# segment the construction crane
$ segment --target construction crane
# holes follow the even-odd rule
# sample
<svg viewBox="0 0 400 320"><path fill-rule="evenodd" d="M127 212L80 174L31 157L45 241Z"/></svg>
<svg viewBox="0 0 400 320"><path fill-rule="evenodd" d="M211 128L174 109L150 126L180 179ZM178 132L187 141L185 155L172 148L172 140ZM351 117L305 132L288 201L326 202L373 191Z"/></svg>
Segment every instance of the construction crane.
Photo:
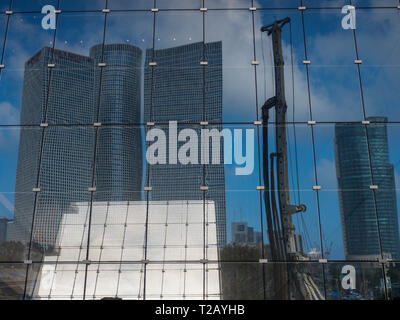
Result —
<svg viewBox="0 0 400 320"><path fill-rule="evenodd" d="M284 60L282 52L282 28L290 22L290 18L274 21L273 24L261 27L261 32L266 32L272 37L275 77L275 96L267 100L262 108L263 132L263 161L265 190L264 197L266 208L269 241L270 241L272 259L276 261L284 261L284 263L276 263L273 267L274 276L273 287L276 299L305 300L323 300L324 298L310 275L301 270L301 266L296 262L309 259L296 250L295 239L295 229L291 215L306 211L306 205L294 205L290 203L287 151L286 120L287 107L285 95L284 70ZM269 111L275 107L275 134L276 152L269 154L268 145L268 129ZM275 186L274 167L276 158L276 174L279 214L275 197ZM270 157L271 162L270 171L268 162Z"/></svg>

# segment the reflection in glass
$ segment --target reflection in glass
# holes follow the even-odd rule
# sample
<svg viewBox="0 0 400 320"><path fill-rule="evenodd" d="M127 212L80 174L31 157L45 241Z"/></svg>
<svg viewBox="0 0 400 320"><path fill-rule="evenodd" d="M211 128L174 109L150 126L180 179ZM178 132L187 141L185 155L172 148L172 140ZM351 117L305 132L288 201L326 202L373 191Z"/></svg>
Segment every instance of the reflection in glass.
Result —
<svg viewBox="0 0 400 320"><path fill-rule="evenodd" d="M398 178L398 155L396 114L398 79L398 0L382 0L378 9L376 1L351 1L357 8L357 30L343 30L341 7L350 1L281 0L129 0L0 1L0 299L291 299L302 300L394 299L399 297ZM45 4L60 5L56 29L43 29L41 8ZM289 17L277 40L277 33L261 32L261 27ZM287 104L272 103L268 122L261 114L265 100L275 96ZM363 64L354 65L358 55ZM354 288L350 278L354 272Z"/></svg>
<svg viewBox="0 0 400 320"><path fill-rule="evenodd" d="M332 263L327 265L325 273L327 290L327 299L332 300L376 300L385 299L385 292L386 292L383 279L383 270L382 265L375 263L360 263L349 262L345 263ZM386 278L388 282L389 277L387 273Z"/></svg>
<svg viewBox="0 0 400 320"><path fill-rule="evenodd" d="M359 9L357 19L357 42L360 58L364 63L360 66L361 72L361 77L365 102L365 107L367 116L376 116L387 117L389 121L398 121L400 117L397 106L400 97L397 89L400 83L400 69L398 61L398 57L400 54L400 49L398 45L399 37L397 31L400 27L400 22L398 16L398 10L394 9L371 9L365 10ZM397 1L391 1L392 6L398 6ZM385 2L390 3L390 1L382 1L382 6L385 6Z"/></svg>
<svg viewBox="0 0 400 320"><path fill-rule="evenodd" d="M25 288L26 270L26 266L19 264L0 264L0 300L19 300L23 298L24 288ZM5 245L0 245L0 251L9 250L19 250L10 244L9 244L7 249ZM1 252L0 255L5 256Z"/></svg>
<svg viewBox="0 0 400 320"><path fill-rule="evenodd" d="M39 16L34 14L26 14L13 14L9 18L7 37L3 51L3 58L2 63L5 67L0 69L1 74L0 83L0 104L2 112L2 116L0 119L0 124L40 124L41 113L32 111L29 117L22 117L20 123L20 114L23 104L27 103L22 97L23 92L30 92L35 95L37 99L33 99L33 97L26 97L25 99L30 99L30 103L39 109L45 96L47 85L45 78L46 72L44 66L49 63L49 55L44 55L39 57L38 51L49 52L44 48L52 45L54 30L45 31L41 28ZM33 73L28 71L31 65L26 65L28 60L31 62L42 62L42 67L38 69ZM29 87L22 85L29 79L36 78L35 84ZM30 75L25 78L24 70ZM30 58L39 58L35 59L30 60Z"/></svg>
<svg viewBox="0 0 400 320"><path fill-rule="evenodd" d="M202 282L202 264L197 264L192 270L189 263L186 267L186 261L200 261L203 257L203 201L153 201L149 203L150 213L145 202L97 202L93 203L91 223L89 256L92 261L103 262L131 260L139 263L145 258L163 263L162 268L150 264L145 271L141 268L133 268L130 274L136 278L146 277L147 292L148 298L160 298L160 295L171 295L176 297L201 298L203 293L198 281ZM73 203L69 213L64 213L57 236L56 250L46 255L39 273L39 278L45 278L37 284L40 297L45 298L51 294L54 298L66 296L65 289L71 296L75 290L68 283L77 277L71 272L72 262L85 260L88 240L88 221L90 214L89 203ZM119 273L125 272L123 266L118 263L114 266L102 264L89 266L88 274L90 277L87 295L97 298L118 296L117 290ZM206 259L217 260L217 239L214 203L208 203L206 237L209 247ZM164 277L170 286L174 282L173 278L187 277L180 291L174 293L174 287L160 287L158 276ZM48 283L48 277L54 276L56 270L58 278L64 275L67 287L62 283ZM131 284L130 295L135 297L140 290L140 281ZM179 273L167 264L178 263ZM76 263L75 271L83 267ZM215 295L220 293L215 289L210 289ZM214 286L219 283L218 279L209 286ZM148 223L146 234L144 227ZM82 285L82 278L77 284Z"/></svg>
<svg viewBox="0 0 400 320"><path fill-rule="evenodd" d="M306 35L307 57L311 63L309 66L309 77L311 96L311 108L313 120L330 122L357 121L363 121L363 107L360 95L360 86L357 68L354 62L356 55L354 40L351 30L345 30L342 28L341 21L343 17L340 10L323 9L315 11L313 10L304 13L304 23ZM320 27L323 24L324 28Z"/></svg>
<svg viewBox="0 0 400 320"><path fill-rule="evenodd" d="M337 125L335 130L336 142L335 146L336 154L336 165L338 172L339 198L343 225L343 234L346 259L359 259L374 258L384 255L394 259L398 259L399 253L399 240L397 210L393 165L389 161L389 156L386 123L386 118L375 117L368 120L374 123L366 127L362 125ZM370 191L372 185L379 186L377 191Z"/></svg>

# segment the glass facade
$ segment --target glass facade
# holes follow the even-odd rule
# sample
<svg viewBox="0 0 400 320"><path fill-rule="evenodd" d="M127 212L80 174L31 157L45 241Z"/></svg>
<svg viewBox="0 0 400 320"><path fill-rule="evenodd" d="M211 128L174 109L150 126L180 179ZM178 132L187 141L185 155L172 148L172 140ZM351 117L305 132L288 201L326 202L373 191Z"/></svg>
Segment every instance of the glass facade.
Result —
<svg viewBox="0 0 400 320"><path fill-rule="evenodd" d="M11 300L49 299L84 300L111 298L149 300L289 299L296 300L363 300L400 298L400 251L399 228L400 127L398 114L400 75L399 56L400 0L387 0L0 0L0 299Z"/></svg>

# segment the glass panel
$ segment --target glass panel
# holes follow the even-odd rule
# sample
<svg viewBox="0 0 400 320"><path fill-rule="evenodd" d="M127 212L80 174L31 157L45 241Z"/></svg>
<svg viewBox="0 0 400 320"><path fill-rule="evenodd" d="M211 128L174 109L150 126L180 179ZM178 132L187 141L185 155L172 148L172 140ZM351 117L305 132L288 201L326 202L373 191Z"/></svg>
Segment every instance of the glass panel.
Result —
<svg viewBox="0 0 400 320"><path fill-rule="evenodd" d="M106 1L104 0L88 0L84 1L76 0L60 0L60 9L63 11L72 11L93 10L100 10L105 8L106 6Z"/></svg>
<svg viewBox="0 0 400 320"><path fill-rule="evenodd" d="M209 158L206 169L210 171L206 177L207 186L215 185L215 191L224 191L224 189L231 191L254 191L259 184L260 171L258 166L260 157L259 153L257 136L259 127L254 125L235 125L225 124L223 125L210 125L204 128L208 130L207 134L209 137L209 144L210 148L208 152ZM218 133L222 136L219 155L218 152ZM207 152L206 144L203 142L203 150ZM219 166L219 164L224 164L224 166Z"/></svg>
<svg viewBox="0 0 400 320"><path fill-rule="evenodd" d="M147 212L145 206L147 206L147 203L139 202L131 208L131 205L128 206L128 213L126 223L126 230L123 250L122 255L122 261L139 261L145 258L145 247L146 225L142 222L146 220L146 216Z"/></svg>
<svg viewBox="0 0 400 320"><path fill-rule="evenodd" d="M209 234L206 238L206 244L207 252L210 256L214 253L211 249L217 246L220 258L227 261L235 261L242 258L253 260L262 257L262 240L261 213L261 196L257 188L259 184L259 170L258 163L259 159L256 142L256 127L252 125L227 125L207 127L214 138L216 132L224 132L223 144L218 158L218 147L215 143L215 139L210 139L209 161L205 168L204 184L208 187L205 197L206 201L205 208L209 215L205 221ZM217 239L212 238L215 226ZM202 145L202 150L207 151L206 145ZM216 226L212 224L215 220Z"/></svg>
<svg viewBox="0 0 400 320"><path fill-rule="evenodd" d="M152 200L149 204L149 234L159 234L152 240L149 236L149 254L154 256L156 260L163 260L162 255L166 256L165 260L198 260L203 257L203 230L201 226L203 215L203 195L200 189L202 177L202 167L199 156L199 146L200 126L190 125L178 125L171 123L170 126L158 126L146 130L149 138L156 133L158 137L153 136L153 141L158 138L157 142L147 142L147 150L146 157L148 168L146 172L145 185L152 188L151 195ZM195 233L187 234L193 227L196 231ZM190 137L191 145L185 142L189 140L185 133ZM184 149L185 144L189 149ZM172 248L177 248L174 253ZM155 146L161 149L155 150ZM164 232L164 236L158 232ZM178 143L178 134L180 138Z"/></svg>
<svg viewBox="0 0 400 320"><path fill-rule="evenodd" d="M328 126L318 125L314 131L315 135L316 160L317 162L316 168L318 179L318 184L322 186L322 190L319 194L321 217L323 236L323 244L325 257L334 260L340 260L344 259L344 252L342 231L344 233L344 227L341 222L341 213L340 209L346 199L351 199L360 190L340 190L338 185L339 183L340 175L337 169L339 165L338 158L335 157L335 149L339 155L344 153L336 147L335 138L335 129L333 125L326 125ZM365 199L353 205L353 209L348 209L348 214L356 208L361 207ZM367 190L367 198L372 200L372 193ZM343 184L341 188L346 189ZM344 143L342 149L347 144ZM345 172L344 177L348 175Z"/></svg>
<svg viewBox="0 0 400 320"><path fill-rule="evenodd" d="M143 135L141 127L133 126L102 126L98 132L96 162L96 171L95 184L97 189L100 193L95 196L96 201L135 201L142 200L139 193L142 189L142 176L145 169L144 156L145 152L142 151ZM118 111L116 109L118 105L109 104L109 110L104 110L103 117L110 118L120 116L126 119L130 118L134 121L137 120L139 111L133 109L128 96L125 102ZM105 119L104 124L110 119ZM119 111L123 114L118 116Z"/></svg>
<svg viewBox="0 0 400 320"><path fill-rule="evenodd" d="M113 298L117 297L125 299L140 299L143 294L143 271L139 265L101 264L93 264L88 267L87 276L86 295L86 299L94 299ZM35 285L30 286L31 292L33 292L32 298L37 299L64 299L62 300L74 299L83 300L83 287L85 279L85 265L81 264L42 264L39 271L31 271L30 280L35 277Z"/></svg>
<svg viewBox="0 0 400 320"><path fill-rule="evenodd" d="M21 262L25 260L28 251L31 232L32 217L34 209L35 195L31 188L31 191L16 193L1 193L2 201L1 200L2 213L6 213L5 218L1 218L1 225L3 241L1 245L3 248L0 253L0 261L11 262L16 261ZM21 182L17 182L17 187L22 189L23 187ZM2 208L7 208L8 213L4 212Z"/></svg>
<svg viewBox="0 0 400 320"><path fill-rule="evenodd" d="M397 89L400 83L400 70L398 62L398 57L400 54L400 49L398 45L399 39L399 35L396 31L400 26L400 21L398 15L398 10L379 9L357 10L357 11L357 40L360 57L363 61L361 68L366 110L367 116L372 117L377 116L386 117L391 121L398 121L400 117L395 106L400 97Z"/></svg>
<svg viewBox="0 0 400 320"><path fill-rule="evenodd" d="M274 263L233 263L221 263L222 293L223 300L289 300L288 293L290 289L294 294L293 298L297 300L324 300L324 293L322 265L317 263L298 263L294 264ZM292 290L294 285L298 289ZM288 274L291 280L287 280ZM296 277L301 280L294 280Z"/></svg>
<svg viewBox="0 0 400 320"><path fill-rule="evenodd" d="M205 0L205 7L212 9L214 8L219 9L243 8L246 9L250 8L252 5L252 0L216 0L218 1L212 0Z"/></svg>
<svg viewBox="0 0 400 320"><path fill-rule="evenodd" d="M40 191L34 205L29 208L33 210L23 210L19 212L28 212L28 216L14 218L15 229L19 226L29 230L32 217L34 217L32 236L32 248L36 248L38 254L36 259L41 259L41 254L52 256L58 256L53 247L63 246L57 243L62 240L62 230L61 225L70 225L74 230L74 224L81 224L75 229L79 234L83 233L80 229L84 223L87 204L90 200L90 194L87 189L92 185L93 165L94 135L94 127L50 127L46 130L41 160L39 184ZM65 222L70 214L74 215L83 202L82 215L73 222ZM21 205L25 205L25 199L21 200ZM75 242L75 247L79 246Z"/></svg>
<svg viewBox="0 0 400 320"><path fill-rule="evenodd" d="M151 13L137 12L130 12L126 13L110 13L107 20L106 43L102 54L102 47L98 46L91 52L99 62L102 60L101 56L104 55L103 59L107 66L103 69L102 76L100 119L102 123L124 123L137 124L142 121L142 107L144 103L144 96L150 94L151 77L149 82L145 82L145 86L143 86L144 72L143 65L146 57L149 53L152 46L153 32L153 17ZM129 135L136 143L140 137L139 133L135 133L135 129L126 129L110 128L102 130L101 134L103 138L111 142L110 137L115 137ZM131 26L126 29L126 25ZM111 148L111 144L107 147Z"/></svg>
<svg viewBox="0 0 400 320"><path fill-rule="evenodd" d="M201 8L204 1L202 0L188 0L184 1L176 0L156 0L156 4L157 8L164 9L197 9Z"/></svg>
<svg viewBox="0 0 400 320"><path fill-rule="evenodd" d="M148 259L158 261L198 261L204 258L204 231L203 227L204 211L203 195L200 189L201 184L203 167L200 163L199 143L200 139L200 126L190 125L176 125L172 123L168 126L157 126L151 130L158 130L161 136L169 137L164 154L160 149L156 155L153 149L156 143L148 143L147 162L149 166L146 175L146 185L152 187L148 220L149 226L148 233ZM163 143L159 136L159 147ZM174 164L174 154L176 158L176 164ZM176 136L173 135L176 127ZM185 146L190 148L184 150ZM152 132L148 131L148 136ZM155 162L159 159L160 163Z"/></svg>
<svg viewBox="0 0 400 320"><path fill-rule="evenodd" d="M377 205L383 249L384 253L391 255L392 259L396 260L400 259L399 224L399 212L398 210L400 201L399 194L399 163L400 157L398 153L399 148L398 143L398 138L400 127L396 124L375 123L370 125L368 132L369 132L370 146L374 170L373 172L374 182L380 188L376 191ZM384 119L375 118L375 121L384 121Z"/></svg>
<svg viewBox="0 0 400 320"><path fill-rule="evenodd" d="M93 157L95 141L95 129L92 127L50 127L46 130L43 145L43 152L41 161L40 182L39 187L46 192L57 192L65 194L70 194L77 193L77 199L81 199L79 193L88 191L88 188L92 186L93 166ZM86 199L85 195L82 199Z"/></svg>
<svg viewBox="0 0 400 320"><path fill-rule="evenodd" d="M370 0L353 0L352 2L354 6L359 7L394 7L394 8L398 6L398 1L396 0L382 0L378 1Z"/></svg>
<svg viewBox="0 0 400 320"><path fill-rule="evenodd" d="M0 300L20 300L23 298L24 292L27 269L26 265L22 264L0 264ZM4 244L0 246L0 250L5 250Z"/></svg>
<svg viewBox="0 0 400 320"><path fill-rule="evenodd" d="M48 300L83 300L84 296L85 272L86 268L84 264L73 264L44 263L40 264L34 264L30 266L28 276L27 299Z"/></svg>
<svg viewBox="0 0 400 320"><path fill-rule="evenodd" d="M0 9L3 13L4 12L9 9L10 1L8 0L0 0Z"/></svg>
<svg viewBox="0 0 400 320"><path fill-rule="evenodd" d="M89 57L90 51L91 47L102 43L104 26L104 14L95 12L87 12L85 13L64 13L59 16L56 43L56 49L78 55ZM89 28L90 32L84 33L81 31ZM92 59L95 57L91 56L90 57Z"/></svg>
<svg viewBox="0 0 400 320"><path fill-rule="evenodd" d="M221 280L222 299L227 300L261 300L265 299L264 288L265 288L264 284L267 277L267 269L270 269L271 265L265 266L256 262L254 263L241 263L221 263Z"/></svg>
<svg viewBox="0 0 400 320"><path fill-rule="evenodd" d="M360 263L349 262L343 263L327 263L325 278L326 276L327 298L329 300L377 300L385 298L385 288L383 278L383 269L381 264L368 262Z"/></svg>
<svg viewBox="0 0 400 320"><path fill-rule="evenodd" d="M87 124L96 122L96 118L98 106L98 94L99 70L93 48L102 43L104 19L104 15L100 13L69 13L60 15L54 54L50 49L51 60L55 65L50 80L50 92L48 101L47 122L52 123L85 123ZM86 28L90 28L93 32L84 34L80 31Z"/></svg>
<svg viewBox="0 0 400 320"><path fill-rule="evenodd" d="M266 229L265 237L271 243L273 237L277 243L275 252L281 251L274 259L280 260L285 256L279 248L284 245L277 239L282 229L282 209L280 206L279 197L289 197L289 204L297 206L304 205L306 210L291 214L292 223L295 229L294 234L296 252L307 259L315 260L321 258L321 246L319 222L318 215L319 213L317 192L312 189L316 185L315 180L313 150L311 135L311 127L304 125L298 125L288 124L286 128L287 146L286 150L287 154L287 165L288 185L287 189L280 188L278 184L278 163L280 160L276 145L276 136L282 134L283 127L270 125L268 129L268 142L266 137L262 138L260 149L268 154L262 156L261 165L266 168L262 170L262 183L267 191L263 191L263 201L265 216L264 224ZM281 199L282 206L284 203Z"/></svg>
<svg viewBox="0 0 400 320"><path fill-rule="evenodd" d="M28 127L23 128L19 127L0 127L0 192L2 192L5 197L7 193L32 191L36 183L37 164L39 157L42 131L40 128ZM15 188L17 167L19 171L23 170L23 167L29 167L29 169L25 171L25 175L19 174L20 183L24 180L25 189ZM2 202L6 209L7 207L6 202ZM32 161L24 161L24 159L29 159ZM30 175L29 179L28 171Z"/></svg>
<svg viewBox="0 0 400 320"><path fill-rule="evenodd" d="M33 0L29 1L19 0L13 0L12 3L12 11L17 12L30 12L34 11L37 12L41 12L43 7L47 5L51 5L55 7L57 7L57 1L55 0Z"/></svg>
<svg viewBox="0 0 400 320"><path fill-rule="evenodd" d="M87 256L87 252L88 232L90 216L90 204L87 198L85 202L72 203L68 209L63 211L59 217L56 217L59 219L56 238L52 249L51 246L46 252L46 257L44 258L44 262L53 262L57 264L60 262L76 262L85 260ZM47 231L51 225L51 222L47 222L49 227L44 226L41 228ZM35 229L36 233L39 234L39 227L36 223ZM86 193L86 197L90 197L89 193Z"/></svg>
<svg viewBox="0 0 400 320"><path fill-rule="evenodd" d="M203 38L202 29L202 18L203 16L201 12L196 12L188 11L190 12L170 11L162 11L156 15L156 26L155 49L157 50L161 49L172 48L183 45L187 45L199 42L202 42ZM169 63L164 66L169 67L171 63L171 60L167 60L163 63ZM197 66L197 62L201 61L196 59L196 68ZM173 50L170 54L176 54ZM161 63L160 59L158 59L159 62Z"/></svg>
<svg viewBox="0 0 400 320"><path fill-rule="evenodd" d="M155 300L165 299L166 300L199 300L203 299L203 290L204 268L202 264L198 263L196 264L165 264L161 265L155 264L148 265L146 269L146 299Z"/></svg>
<svg viewBox="0 0 400 320"><path fill-rule="evenodd" d="M209 43L206 49L206 59L209 60L209 66L206 67L206 84L207 98L206 115L208 121L217 122L221 122L222 118L226 122L252 122L256 120L255 78L254 66L250 63L254 60L253 53L252 16L250 11L211 11L206 14L205 23L205 41ZM213 106L214 110L208 108L208 106ZM220 110L222 102L222 111Z"/></svg>
<svg viewBox="0 0 400 320"><path fill-rule="evenodd" d="M144 278L144 274L142 265L121 265L121 271L118 286L117 296L123 299L143 299Z"/></svg>
<svg viewBox="0 0 400 320"><path fill-rule="evenodd" d="M276 20L280 20L289 17L291 21L290 25L285 25L282 31L282 50L285 64L284 73L287 107L287 121L308 121L310 117L309 115L308 88L307 84L306 69L302 66L302 62L304 55L304 46L301 15L298 11L290 10L270 10L266 11L256 11L255 16L256 55L261 64L257 68L257 81L259 102L258 113L260 120L262 116L261 106L269 99L276 95L275 88L275 73L272 43L272 37L265 32L260 31L261 27L272 24ZM270 109L269 122L276 122L274 109Z"/></svg>
<svg viewBox="0 0 400 320"><path fill-rule="evenodd" d="M258 8L295 8L297 9L300 4L300 0L283 0L285 1L279 0L256 0L258 1L254 1L254 5Z"/></svg>
<svg viewBox="0 0 400 320"><path fill-rule="evenodd" d="M137 62L128 64L133 66L136 68L143 68L144 58L147 49L151 49L153 44L153 26L154 20L153 13L149 12L112 12L107 15L106 35L105 44L125 44L140 48L140 54L136 53L132 47L131 55L137 59ZM118 62L121 63L125 61L122 57L116 61L114 56L109 56L106 54L112 51L105 48L106 56L106 63L110 64ZM111 52L115 54L122 52L115 49ZM138 85L142 82L138 81Z"/></svg>
<svg viewBox="0 0 400 320"><path fill-rule="evenodd" d="M205 299L208 300L220 300L222 296L222 292L221 285L222 284L221 269L219 264L214 264L208 263L205 267Z"/></svg>
<svg viewBox="0 0 400 320"><path fill-rule="evenodd" d="M203 259L203 201L193 201L151 201L149 206L148 229L147 256L150 260L161 261L198 261Z"/></svg>
<svg viewBox="0 0 400 320"><path fill-rule="evenodd" d="M7 16L4 14L0 14L0 50L2 50L3 49L4 39L6 35L5 34L7 20ZM0 10L4 10L8 9L7 5L0 2ZM3 8L1 7L4 6Z"/></svg>
<svg viewBox="0 0 400 320"><path fill-rule="evenodd" d="M343 30L341 23L343 16L340 10L312 10L304 13L308 58L311 62L309 69L311 97L313 119L317 121L359 121L363 120L363 110L360 95L360 88L357 67L354 63L356 56L354 48L354 42L352 30Z"/></svg>
<svg viewBox="0 0 400 320"><path fill-rule="evenodd" d="M206 194L207 207L209 211L217 204L216 217L208 217L216 221L217 240L216 244L219 250L219 258L223 261L257 261L266 255L265 251L263 255L262 249L267 250L267 245L262 244L261 211L260 206L261 196L260 192L256 191L243 190L231 191L227 190L225 194L221 191L214 191L210 190ZM211 238L212 232L206 239L206 244L208 248L209 255L215 246L215 239ZM226 195L226 206L225 208L218 204ZM206 231L211 232L213 225L210 223Z"/></svg>
<svg viewBox="0 0 400 320"><path fill-rule="evenodd" d="M389 299L398 300L400 296L400 267L398 263L391 263L385 265L386 278L387 284L387 290Z"/></svg>
<svg viewBox="0 0 400 320"><path fill-rule="evenodd" d="M4 117L1 117L0 124L40 124L45 114L47 85L46 80L49 72L47 66L49 62L49 56L44 54L40 55L42 48L51 46L53 39L53 31L44 31L36 14L13 14L10 19L4 58L3 63L6 67L1 71L0 88L0 100L2 106L9 110Z"/></svg>
<svg viewBox="0 0 400 320"><path fill-rule="evenodd" d="M0 163L1 165L0 176L0 242L3 246L0 255L0 261L24 261L26 241L29 241L35 195L33 191L37 184L37 177L40 148L40 144L42 132L41 128L30 128L2 127L0 130ZM19 228L21 224L25 227L23 229ZM14 248L8 251L7 248Z"/></svg>
<svg viewBox="0 0 400 320"><path fill-rule="evenodd" d="M380 246L375 205L375 196L379 214L380 201L378 195L379 190L375 194L370 188L372 182L369 157L369 150L371 151L371 157L374 173L378 168L391 166L384 158L374 152L371 146L379 144L380 150L384 145L384 136L381 132L380 138L373 129L373 125L368 127L369 134L375 132L375 139L371 139L369 148L367 144L365 126L358 124L336 124L336 126L317 126L315 132L317 159L317 174L323 189L320 193L321 216L324 233L324 240L327 253L332 250L332 259L343 259L341 252L340 229L342 229L342 233L345 258L357 260L376 259L380 254ZM335 189L339 190L336 195ZM376 139L380 139L379 143Z"/></svg>
<svg viewBox="0 0 400 320"><path fill-rule="evenodd" d="M107 262L114 261L140 261L145 258L145 252L144 245L145 245L147 206L145 201L140 201L136 200L132 201L110 201L100 200L100 197L111 194L103 192L96 192L94 196L98 201L93 202L91 218L90 243L90 248L89 252L90 260ZM130 192L131 199L145 197L139 192Z"/></svg>
<svg viewBox="0 0 400 320"><path fill-rule="evenodd" d="M109 264L93 264L88 267L88 277L86 291L87 295L87 299L104 299L111 298L134 299L143 299L144 274L142 265Z"/></svg>
<svg viewBox="0 0 400 320"><path fill-rule="evenodd" d="M155 52L148 50L146 54L144 86L144 118L145 122L151 121L162 122L177 121L197 123L202 121L204 108L203 97L203 67L199 65L203 57L202 16L200 12L168 12L157 14L156 27ZM156 67L148 66L153 60L157 63Z"/></svg>
<svg viewBox="0 0 400 320"><path fill-rule="evenodd" d="M32 240L30 256L29 258L36 261L52 262L67 261L78 261L86 259L87 243L87 230L89 225L90 209L90 192L79 191L75 193L51 192L41 192L37 197L34 215L34 221L32 233ZM15 228L20 225L25 226L22 222L15 220Z"/></svg>
<svg viewBox="0 0 400 320"><path fill-rule="evenodd" d="M133 1L129 0L109 0L108 3L108 8L109 8L113 10L125 10L144 9L150 9L154 7L154 0L137 0Z"/></svg>
<svg viewBox="0 0 400 320"><path fill-rule="evenodd" d="M341 8L346 5L349 5L351 1L349 0L331 0L327 1L315 0L303 0L303 5L307 7L307 9L312 8L331 8L329 7ZM354 0L353 3L354 5Z"/></svg>

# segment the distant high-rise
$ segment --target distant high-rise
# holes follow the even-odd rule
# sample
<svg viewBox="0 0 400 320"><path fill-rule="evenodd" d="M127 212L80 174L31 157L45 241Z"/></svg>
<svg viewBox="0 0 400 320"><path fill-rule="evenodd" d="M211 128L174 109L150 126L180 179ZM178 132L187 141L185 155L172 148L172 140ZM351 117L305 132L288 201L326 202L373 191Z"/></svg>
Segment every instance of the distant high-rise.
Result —
<svg viewBox="0 0 400 320"><path fill-rule="evenodd" d="M106 65L102 72L102 78L101 96L99 114L101 123L130 124L129 126L103 126L99 132L99 141L96 159L96 186L95 201L132 201L141 199L142 171L142 144L141 129L137 124L141 122L141 90L142 68L142 50L135 46L123 44L104 45L104 52L101 45L94 46L90 51L90 56L96 65L102 61L102 51L104 56L103 61ZM97 68L95 80L99 78L100 68ZM98 93L98 85L94 91ZM96 81L97 86L100 81Z"/></svg>
<svg viewBox="0 0 400 320"><path fill-rule="evenodd" d="M0 217L0 244L6 241L7 237L7 229L9 221L9 220L3 217Z"/></svg>
<svg viewBox="0 0 400 320"><path fill-rule="evenodd" d="M399 241L397 207L396 201L394 171L393 165L389 161L388 139L387 135L386 118L382 117L372 117L367 119L372 122L367 128L361 124L335 124L335 149L336 167L339 190L339 199L341 215L343 238L346 259L367 259L379 257L380 253L378 226L376 216L377 211L380 230L380 236L383 254L394 259L399 258ZM379 187L375 192L376 198L376 204L374 201L373 192L370 188L371 184L371 166L372 164L373 183ZM368 133L369 146L367 142L367 133ZM369 159L369 150L371 155Z"/></svg>
<svg viewBox="0 0 400 320"><path fill-rule="evenodd" d="M243 244L247 242L248 236L248 224L244 222L232 222L231 225L232 242L238 244Z"/></svg>
<svg viewBox="0 0 400 320"><path fill-rule="evenodd" d="M90 169L93 161L94 139L94 129L86 127L50 127L45 130L42 155L40 157L42 129L38 128L21 129L20 137L15 192L15 204L13 234L13 239L25 243L30 240L33 213L35 204L35 196L33 192L38 180L41 191L37 198L33 238L37 243L51 243L56 233L57 225L66 206L71 202L90 200L90 195L87 191L87 186L91 184L91 176ZM25 63L25 69L20 122L24 124L67 124L94 123L95 112L93 83L94 79L94 66L91 58L45 47ZM51 63L55 64L56 68L48 68ZM50 80L50 69L52 73Z"/></svg>
<svg viewBox="0 0 400 320"><path fill-rule="evenodd" d="M146 52L144 98L144 122L167 123L173 121L178 121L178 131L185 129L194 129L201 136L200 122L210 122L208 128L222 130L222 70L222 42L218 42L203 44L202 42L154 51L150 49ZM151 200L200 200L204 197L215 202L217 223L217 237L219 245L224 245L226 241L226 224L225 183L223 149L223 143L221 143L221 164L215 165L190 164L186 165L179 164L159 164L150 166L146 176L146 180L152 188ZM208 191L204 192L199 189L203 185L208 186ZM168 135L168 126L159 127ZM206 67L199 63L204 60L208 60ZM156 67L148 66L152 62L156 62ZM178 142L178 148L185 143ZM170 154L167 149L167 160Z"/></svg>
<svg viewBox="0 0 400 320"><path fill-rule="evenodd" d="M92 184L95 149L97 146L95 184L98 191L95 195L95 200L139 200L142 174L142 156L140 130L127 128L100 127L97 145L95 141L95 128L89 125L96 122L105 123L138 122L140 118L140 74L137 70L141 63L142 57L141 50L132 45L105 45L103 62L107 65L102 70L98 64L102 59L101 45L93 47L88 57L46 47L41 50L25 64L25 69L21 113L21 124L49 124L41 141L42 129L21 129L15 192L15 206L13 232L13 240L28 242L30 238L33 213L35 205L33 189L39 180L40 193L37 198L35 216L33 227L33 240L40 244L54 244L58 226L64 212L71 202L91 201L88 189ZM51 124L84 124L87 126L51 126ZM100 78L103 83L99 92ZM40 155L41 142L44 145ZM51 69L48 64L55 64Z"/></svg>
<svg viewBox="0 0 400 320"><path fill-rule="evenodd" d="M262 243L262 237L261 232L255 232L253 227L249 227L247 222L232 222L231 227L232 243L239 244L254 245L258 245Z"/></svg>

